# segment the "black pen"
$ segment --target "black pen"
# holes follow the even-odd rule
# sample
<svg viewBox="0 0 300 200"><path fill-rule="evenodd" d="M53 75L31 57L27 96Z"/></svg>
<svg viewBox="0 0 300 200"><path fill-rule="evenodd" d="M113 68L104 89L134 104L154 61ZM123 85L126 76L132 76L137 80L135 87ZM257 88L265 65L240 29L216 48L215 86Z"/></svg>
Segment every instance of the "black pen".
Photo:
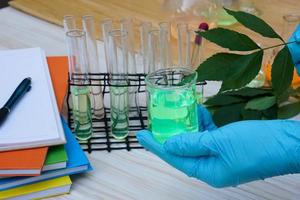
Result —
<svg viewBox="0 0 300 200"><path fill-rule="evenodd" d="M31 78L29 77L27 78L25 78L17 87L9 99L5 104L0 110L0 127L3 122L4 122L8 115L11 111L14 105L23 97L25 93L29 91L31 87Z"/></svg>

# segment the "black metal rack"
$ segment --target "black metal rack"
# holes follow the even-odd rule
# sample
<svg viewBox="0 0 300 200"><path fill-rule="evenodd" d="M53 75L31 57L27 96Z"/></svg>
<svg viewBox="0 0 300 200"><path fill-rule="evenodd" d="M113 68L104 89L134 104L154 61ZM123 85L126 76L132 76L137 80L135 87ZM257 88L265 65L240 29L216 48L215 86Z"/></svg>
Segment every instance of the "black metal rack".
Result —
<svg viewBox="0 0 300 200"><path fill-rule="evenodd" d="M109 152L113 150L120 150L125 149L129 151L132 149L139 149L143 148L138 142L135 135L137 131L147 128L147 109L145 101L144 106L140 105L139 108L130 108L129 113L129 136L122 140L118 140L114 138L110 135L111 128L110 127L110 108L104 107L104 117L101 119L92 118L93 126L93 136L86 141L79 141L80 144L83 150L90 153L93 151L101 151L105 150ZM97 74L89 74L87 82L85 85L94 86L102 86L102 91L103 99L109 98L109 88L110 84L109 79L109 75L106 73L101 73ZM145 74L130 74L127 79L127 83L126 87L135 87L135 90L140 94L145 95ZM70 96L71 95L70 90L71 86L76 85L80 85L72 83L69 79L68 90L67 102L68 112L68 123L73 132L74 128L72 114L72 110L69 104ZM82 75L77 74L75 79L82 80ZM196 85L205 85L207 82L201 82Z"/></svg>
<svg viewBox="0 0 300 200"><path fill-rule="evenodd" d="M136 132L147 127L147 110L146 106L140 106L139 109L135 108L130 108L129 113L129 135L125 139L121 140L114 139L110 134L111 129L110 126L110 108L105 107L104 110L105 111L104 116L102 119L93 118L93 136L86 141L79 141L80 144L84 151L91 153L93 151L101 151L105 150L109 152L113 150L118 150L125 149L129 151L132 149L139 149L143 148L138 142L135 136ZM104 99L108 96L110 83L109 84L108 73L101 73L99 74L89 74L89 79L86 85L93 86L102 86L102 94ZM145 74L135 74L133 75L129 75L127 80L128 84L127 87L136 87L138 93L145 93ZM68 111L68 123L72 130L74 130L72 114L72 110L69 104L70 94L70 87L77 84L72 84L69 79L69 84L67 101ZM80 74L77 79L82 79Z"/></svg>

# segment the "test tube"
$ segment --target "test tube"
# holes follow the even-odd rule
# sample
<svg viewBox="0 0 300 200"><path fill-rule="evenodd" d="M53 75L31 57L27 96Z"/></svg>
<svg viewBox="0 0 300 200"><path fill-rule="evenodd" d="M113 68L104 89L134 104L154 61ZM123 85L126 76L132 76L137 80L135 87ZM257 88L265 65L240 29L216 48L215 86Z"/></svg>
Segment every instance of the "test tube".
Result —
<svg viewBox="0 0 300 200"><path fill-rule="evenodd" d="M65 15L63 18L63 25L65 33L66 38L67 37L66 34L68 31L76 29L76 19L74 15ZM67 96L66 94L64 101L65 104L68 101L69 108L72 109L73 103L72 101L72 97L67 98Z"/></svg>
<svg viewBox="0 0 300 200"><path fill-rule="evenodd" d="M63 24L65 33L71 30L76 29L76 19L74 15L65 15L63 18Z"/></svg>
<svg viewBox="0 0 300 200"><path fill-rule="evenodd" d="M160 58L161 64L163 68L169 68L173 66L172 61L171 42L171 27L169 22L161 22L159 23L160 31L159 43L160 47Z"/></svg>
<svg viewBox="0 0 300 200"><path fill-rule="evenodd" d="M131 84L135 84L138 82L138 78L136 75L137 71L136 66L135 54L135 50L134 45L135 47L134 35L133 24L132 19L122 19L120 22L122 31L127 32L127 36L128 42L127 41L128 47L128 74L130 74L129 79L129 80ZM132 86L131 86L127 89L129 89L129 105L131 110L137 111L136 113L138 116L139 112L139 106L138 87Z"/></svg>
<svg viewBox="0 0 300 200"><path fill-rule="evenodd" d="M140 43L141 45L140 50L141 48L141 53L143 60L143 69L145 74L148 74L150 71L149 67L149 63L148 50L149 50L148 43L148 34L152 27L152 23L150 22L144 22L141 24L140 31L140 37L141 41Z"/></svg>
<svg viewBox="0 0 300 200"><path fill-rule="evenodd" d="M129 121L128 88L128 52L128 35L126 31L118 30L113 30L109 32L109 39L108 43L109 45L108 49L109 53L108 57L109 61L108 63L109 71L110 95L111 121L111 132L112 136L116 139L122 139L126 138L129 132Z"/></svg>
<svg viewBox="0 0 300 200"><path fill-rule="evenodd" d="M202 60L201 60L203 56L202 53L203 55L202 49L203 51L203 38L199 35L193 31L190 31L190 34L194 35L191 37L194 38L193 45L193 47L191 59L191 66L194 68L198 67L200 64ZM206 23L201 23L198 28L198 31L207 31L209 29L209 25Z"/></svg>
<svg viewBox="0 0 300 200"><path fill-rule="evenodd" d="M86 32L86 38L88 58L89 63L88 67L88 71L90 75L92 87L91 85L91 97L93 106L93 116L98 119L100 119L104 117L104 113L103 98L102 94L101 81L96 78L98 77L94 75L100 73L100 68L98 60L98 56L96 39L95 28L94 17L89 15L87 15L82 17L83 30Z"/></svg>
<svg viewBox="0 0 300 200"><path fill-rule="evenodd" d="M178 63L180 67L184 67L189 68L191 67L191 45L190 36L191 34L188 28L188 24L184 23L179 23L178 25L177 23L177 27L178 41L177 39L178 45Z"/></svg>
<svg viewBox="0 0 300 200"><path fill-rule="evenodd" d="M163 69L164 67L160 59L161 59L160 38L160 31L158 30L150 30L148 34L148 50L149 68L149 73L153 72L159 69Z"/></svg>
<svg viewBox="0 0 300 200"><path fill-rule="evenodd" d="M191 61L191 65L193 68L197 68L200 64L202 60L203 56L203 38L194 31L192 29L190 32L191 36L194 40L193 40ZM203 86L201 83L196 89L196 94L198 103L201 104L203 103L203 99L204 93ZM198 28L198 31L206 31L209 29L209 25L208 24L204 22L205 23L201 23Z"/></svg>
<svg viewBox="0 0 300 200"><path fill-rule="evenodd" d="M110 71L109 66L108 61L109 63L109 57L108 59L109 51L108 52L109 43L108 45L109 39L109 33L112 29L113 25L113 23L112 19L108 18L109 19L105 19L100 22L102 33L102 37L104 45L105 58L107 70L108 74Z"/></svg>
<svg viewBox="0 0 300 200"><path fill-rule="evenodd" d="M74 125L74 130L76 137L80 140L85 140L89 139L92 135L92 121L90 99L90 91L88 73L88 63L87 52L86 39L85 32L81 30L77 29L73 29L66 33L66 39L68 52L69 70L69 77L71 86L70 88L72 100L72 106Z"/></svg>

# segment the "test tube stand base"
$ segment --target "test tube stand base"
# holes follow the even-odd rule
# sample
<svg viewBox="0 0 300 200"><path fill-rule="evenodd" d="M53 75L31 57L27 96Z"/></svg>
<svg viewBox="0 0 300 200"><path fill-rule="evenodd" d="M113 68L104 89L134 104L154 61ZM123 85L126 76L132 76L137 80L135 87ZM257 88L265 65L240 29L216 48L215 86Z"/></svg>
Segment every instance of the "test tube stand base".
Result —
<svg viewBox="0 0 300 200"><path fill-rule="evenodd" d="M90 153L94 151L106 151L110 152L113 150L121 150L123 149L129 151L132 149L141 149L143 148L138 142L135 135L137 131L147 128L147 110L146 106L139 106L139 108L129 108L129 134L126 138L122 140L118 140L113 137L110 133L111 130L110 125L110 108L105 106L104 107L104 114L103 119L93 118L93 136L89 139L85 141L78 140L83 150ZM98 74L91 74L93 78L88 85L92 86L96 85L92 82L97 82L102 88L103 99L109 98L109 87L108 74L104 73ZM136 74L134 75L129 75L128 82L128 87L138 87L138 93L145 93L145 74ZM74 131L73 121L72 114L72 108L68 103L71 96L70 90L70 86L75 84L73 84L69 81L69 85L67 105L68 109L68 123L72 131ZM78 79L80 79L80 75L78 75Z"/></svg>

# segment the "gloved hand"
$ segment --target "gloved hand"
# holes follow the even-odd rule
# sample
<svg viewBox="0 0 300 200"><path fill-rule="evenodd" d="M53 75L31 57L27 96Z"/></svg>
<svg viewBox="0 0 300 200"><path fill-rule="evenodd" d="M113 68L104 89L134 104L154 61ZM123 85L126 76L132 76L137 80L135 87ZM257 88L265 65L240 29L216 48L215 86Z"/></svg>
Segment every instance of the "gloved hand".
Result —
<svg viewBox="0 0 300 200"><path fill-rule="evenodd" d="M300 23L294 32L291 37L290 37L288 42L291 42L296 41L296 43L289 44L288 47L291 53L293 60L294 63L297 70L298 75L300 76Z"/></svg>
<svg viewBox="0 0 300 200"><path fill-rule="evenodd" d="M162 145L153 138L151 132L144 130L140 131L137 135L139 142L146 148L174 167L191 177L199 179L215 187L235 186L242 183L274 176L300 172L300 122L296 121L281 120L265 121L245 121L233 123L219 128L215 126L209 113L203 107L199 107L199 116L200 122L206 131L197 133L190 133L174 136L169 139Z"/></svg>

